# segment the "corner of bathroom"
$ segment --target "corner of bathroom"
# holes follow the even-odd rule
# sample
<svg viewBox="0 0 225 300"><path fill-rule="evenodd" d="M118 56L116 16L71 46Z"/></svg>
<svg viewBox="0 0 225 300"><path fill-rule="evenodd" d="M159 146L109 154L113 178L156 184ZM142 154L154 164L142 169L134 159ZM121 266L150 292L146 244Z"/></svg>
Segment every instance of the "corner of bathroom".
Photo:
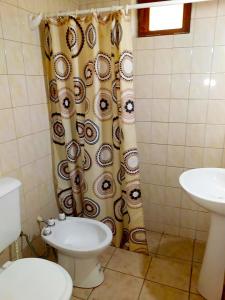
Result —
<svg viewBox="0 0 225 300"><path fill-rule="evenodd" d="M0 300L225 300L225 0L0 0Z"/></svg>

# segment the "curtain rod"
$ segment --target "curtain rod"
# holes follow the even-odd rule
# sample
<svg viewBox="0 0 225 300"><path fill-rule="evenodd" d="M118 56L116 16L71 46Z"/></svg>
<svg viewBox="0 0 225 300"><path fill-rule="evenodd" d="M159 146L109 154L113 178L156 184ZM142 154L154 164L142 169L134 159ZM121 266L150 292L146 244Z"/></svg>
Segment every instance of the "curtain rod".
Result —
<svg viewBox="0 0 225 300"><path fill-rule="evenodd" d="M73 15L77 16L78 15L83 15L93 13L93 12L102 13L120 10L124 9L127 14L129 10L134 10L148 8L154 7L165 6L181 4L193 3L211 1L213 0L168 0L166 1L161 1L145 3L133 4L122 5L105 7L99 8L84 9L82 10L69 11L50 13L45 14L43 13L29 15L29 20L30 28L33 30L37 28L40 25L42 18L53 17L68 16Z"/></svg>

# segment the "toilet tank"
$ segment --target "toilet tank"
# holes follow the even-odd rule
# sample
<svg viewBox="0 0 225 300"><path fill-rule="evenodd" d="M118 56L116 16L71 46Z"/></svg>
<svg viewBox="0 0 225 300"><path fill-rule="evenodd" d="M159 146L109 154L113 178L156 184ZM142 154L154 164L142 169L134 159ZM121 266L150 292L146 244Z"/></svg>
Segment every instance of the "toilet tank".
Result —
<svg viewBox="0 0 225 300"><path fill-rule="evenodd" d="M16 179L8 177L3 177L5 178L0 178L0 253L16 240L17 240L20 234L21 230L20 207L20 190L21 182Z"/></svg>

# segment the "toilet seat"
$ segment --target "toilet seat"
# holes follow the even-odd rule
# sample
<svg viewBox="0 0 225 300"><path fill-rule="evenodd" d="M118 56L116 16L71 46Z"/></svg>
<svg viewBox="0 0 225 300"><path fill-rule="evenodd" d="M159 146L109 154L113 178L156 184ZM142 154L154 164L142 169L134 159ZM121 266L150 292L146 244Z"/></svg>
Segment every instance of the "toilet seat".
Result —
<svg viewBox="0 0 225 300"><path fill-rule="evenodd" d="M24 259L20 259L16 261L11 263L4 271L0 273L0 299L9 300L70 300L72 293L72 281L69 275L62 267L55 263L41 259L35 258L28 258Z"/></svg>

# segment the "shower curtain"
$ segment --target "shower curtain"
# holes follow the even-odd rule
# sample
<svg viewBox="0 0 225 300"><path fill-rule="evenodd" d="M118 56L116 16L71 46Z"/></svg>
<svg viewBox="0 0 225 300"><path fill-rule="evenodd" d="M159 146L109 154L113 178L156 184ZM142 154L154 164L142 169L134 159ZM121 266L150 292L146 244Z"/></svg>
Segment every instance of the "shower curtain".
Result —
<svg viewBox="0 0 225 300"><path fill-rule="evenodd" d="M144 225L139 176L139 167L135 128L133 81L133 63L130 18L121 11L102 16L94 14L83 17L59 17L46 19L44 26L44 43L47 79L49 87L49 103L53 156L54 177L59 209L68 215L85 217L99 220L109 226L113 234L113 246L122 247L133 251L147 253L146 234Z"/></svg>

